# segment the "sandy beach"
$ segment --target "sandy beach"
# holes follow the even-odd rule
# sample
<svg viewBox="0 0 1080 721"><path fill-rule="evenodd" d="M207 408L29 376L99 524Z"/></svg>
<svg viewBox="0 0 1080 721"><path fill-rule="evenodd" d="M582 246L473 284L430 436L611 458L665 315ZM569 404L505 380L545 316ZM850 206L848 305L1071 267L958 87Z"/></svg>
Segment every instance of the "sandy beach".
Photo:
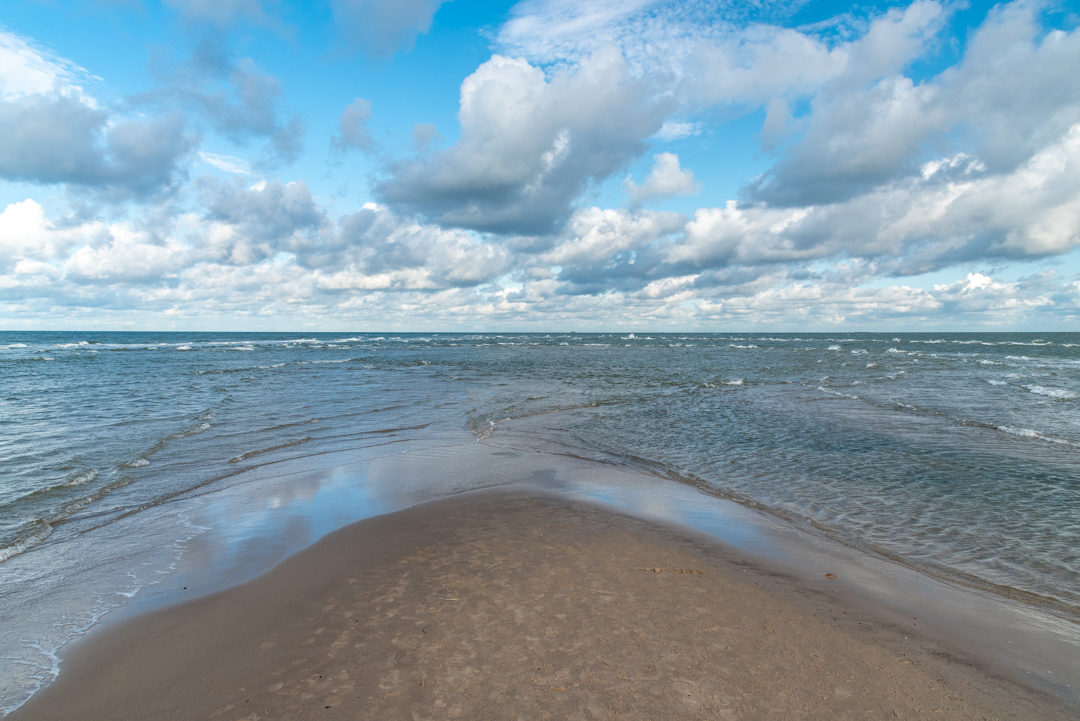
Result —
<svg viewBox="0 0 1080 721"><path fill-rule="evenodd" d="M1064 719L1072 710L997 673L921 629L916 618L905 624L742 561L731 550L682 531L519 488L471 493L357 523L332 534L248 584L143 615L97 632L66 653L59 680L10 716L11 720L240 719L318 718L323 719Z"/></svg>

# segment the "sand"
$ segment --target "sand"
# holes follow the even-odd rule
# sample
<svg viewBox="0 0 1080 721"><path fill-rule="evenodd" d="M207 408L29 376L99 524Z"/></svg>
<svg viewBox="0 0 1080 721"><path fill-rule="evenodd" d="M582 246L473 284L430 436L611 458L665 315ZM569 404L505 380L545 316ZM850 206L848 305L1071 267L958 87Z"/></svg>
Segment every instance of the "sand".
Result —
<svg viewBox="0 0 1080 721"><path fill-rule="evenodd" d="M1075 714L1058 701L997 675L986 665L959 655L941 638L838 597L741 561L733 551L700 537L598 508L523 490L471 493L355 524L329 536L250 583L116 624L75 645L65 656L59 680L9 717L14 720L326 719L1057 719Z"/></svg>

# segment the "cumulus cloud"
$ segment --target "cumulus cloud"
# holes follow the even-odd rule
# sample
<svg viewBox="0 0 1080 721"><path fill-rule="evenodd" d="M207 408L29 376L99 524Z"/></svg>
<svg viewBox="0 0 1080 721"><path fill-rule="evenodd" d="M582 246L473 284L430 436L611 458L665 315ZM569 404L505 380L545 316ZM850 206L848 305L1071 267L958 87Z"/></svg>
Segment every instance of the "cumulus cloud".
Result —
<svg viewBox="0 0 1080 721"><path fill-rule="evenodd" d="M133 115L98 101L86 90L97 82L86 70L0 31L0 178L111 192L139 203L104 209L89 202L63 216L38 197L0 207L0 307L9 318L31 317L36 308L131 308L195 320L260 315L320 324L327 319L422 325L573 327L849 327L983 325L1066 327L1080 318L1080 78L1080 30L1048 30L1038 3L1015 2L997 7L954 48L936 55L954 5L925 0L887 11L857 10L829 25L790 27L791 3L754 3L748 23L741 3L533 0L517 5L495 39L496 54L461 82L458 138L447 148L431 124L412 127L416 157L389 161L372 203L348 206L343 192L330 200L316 178L285 180L232 154L234 145L264 144L269 158L296 157L303 139L303 121L288 111L281 82L250 59L236 59L221 42L204 42L151 96L157 114ZM727 118L760 117L764 175L747 185L741 198L686 214L650 211L648 201L696 191ZM333 10L358 22L342 31L372 55L390 55L428 27L440 3L381 4L339 1ZM263 23L274 7L264 2L173 2L183 13L208 24ZM370 149L370 104L358 97L341 112L331 142L338 152ZM191 156L220 171L173 193ZM197 151L192 127L217 134L214 153ZM625 181L627 207L596 207ZM960 58L947 71L926 71L955 50ZM627 167L646 167L644 178L626 178ZM677 140L679 155L662 151Z"/></svg>
<svg viewBox="0 0 1080 721"><path fill-rule="evenodd" d="M368 204L358 212L345 216L341 221L342 239L346 245L344 269L332 276L340 286L355 282L368 288L375 284L381 287L435 288L451 286L473 286L493 279L509 269L512 258L502 246L485 240L473 232L411 222L397 216L385 206Z"/></svg>
<svg viewBox="0 0 1080 721"><path fill-rule="evenodd" d="M699 209L687 227L686 242L667 250L667 261L701 267L740 263L805 261L833 257L878 258L899 274L917 274L963 262L988 258L1019 259L1062 254L1080 246L1080 123L1012 173L993 175L982 172L977 161L964 156L926 165L917 177L898 181L840 203L784 208L740 205L732 201L726 207Z"/></svg>
<svg viewBox="0 0 1080 721"><path fill-rule="evenodd" d="M47 221L43 207L31 198L8 205L0 214L0 271L11 272L20 262L26 267L41 268L42 262L56 258L81 241L96 236L100 229L96 227L84 227L77 229L56 229Z"/></svg>
<svg viewBox="0 0 1080 721"><path fill-rule="evenodd" d="M0 177L10 180L50 184L64 183L122 196L143 196L171 187L182 175L181 162L194 148L198 140L188 133L183 116L172 112L152 119L123 117L104 108L76 82L82 71L71 64L38 51L22 38L0 32Z"/></svg>
<svg viewBox="0 0 1080 721"><path fill-rule="evenodd" d="M389 57L399 50L411 50L418 35L428 32L437 9L447 0L397 0L391 3L380 0L331 0L335 24L352 50L362 50L378 58Z"/></svg>
<svg viewBox="0 0 1080 721"><path fill-rule="evenodd" d="M776 165L746 188L747 198L776 205L794 206L846 200L897 178L915 175L933 143L938 147L959 146L978 156L990 171L1008 172L1057 139L1080 119L1080 80L1063 69L1080 65L1080 32L1053 31L1041 37L1033 4L1015 3L994 10L974 34L962 62L922 85L900 75L887 76L864 88L831 88L814 98L799 140L783 154ZM869 32L864 41L875 38Z"/></svg>
<svg viewBox="0 0 1080 721"><path fill-rule="evenodd" d="M768 21L785 15L782 5L758 4L752 22L733 22L741 14L730 4L718 6L667 2L573 3L551 0L520 3L498 35L499 46L541 63L570 64L581 62L583 50L613 43L627 59L632 74L660 78L685 114L718 107L743 114L768 107L762 138L771 149L796 136L797 144L774 168L746 190L750 199L778 204L795 205L842 199L915 169L928 133L943 129L940 113L924 112L934 90L916 86L901 73L933 44L950 14L941 3L923 0L854 23L849 38L837 41L836 28L788 27ZM656 137L658 141L692 135L694 122L667 120ZM790 122L789 104L811 100L811 118Z"/></svg>
<svg viewBox="0 0 1080 721"><path fill-rule="evenodd" d="M591 207L576 211L552 248L538 257L538 265L558 269L552 275L557 293L575 295L604 293L619 289L635 289L664 274L666 268L654 259L656 245L668 242L682 232L686 219L682 214L670 212L606 209Z"/></svg>
<svg viewBox="0 0 1080 721"><path fill-rule="evenodd" d="M316 229L326 222L325 215L317 205L304 180L286 183L261 181L245 188L238 179L222 183L204 181L202 192L207 217L245 226L253 237L274 241L287 237L295 232L307 229Z"/></svg>
<svg viewBox="0 0 1080 721"><path fill-rule="evenodd" d="M338 132L332 139L332 146L343 152L353 149L366 150L371 147L372 140L367 126L372 114L370 101L363 98L355 98L344 110L340 119Z"/></svg>
<svg viewBox="0 0 1080 721"><path fill-rule="evenodd" d="M416 223L374 203L327 223L317 206L313 217L305 192L296 183L232 189L243 208L213 217L184 213L163 229L141 222L53 222L32 199L12 204L0 212L0 309L31 318L43 308L63 308L69 318L92 308L98 318L121 319L125 307L202 326L211 319L289 318L319 326L329 319L385 323L434 323L441 327L516 324L586 328L706 326L714 322L745 328L800 325L879 328L892 321L909 328L939 325L943 317L969 328L980 324L1061 323L1080 314L1080 281L1049 270L1009 281L987 269L967 272L957 280L926 287L899 282L883 283L873 261L849 260L818 271L800 263L744 264L678 270L658 264L655 250L681 243L685 219L676 214L594 208L578 210L555 246L534 256L515 256L493 239L470 232ZM324 251L318 263L294 242L313 231ZM270 251L243 258L235 252L242 240L257 242L262 232ZM255 222L273 201L292 206L293 212Z"/></svg>
<svg viewBox="0 0 1080 721"><path fill-rule="evenodd" d="M667 197L675 195L687 195L699 192L700 187L691 171L681 168L677 154L664 152L654 156L654 164L646 180L640 186L628 178L624 181L624 185L633 202L637 204L650 199Z"/></svg>
<svg viewBox="0 0 1080 721"><path fill-rule="evenodd" d="M158 72L161 88L133 97L134 103L169 108L176 108L201 118L214 130L232 142L242 145L258 140L265 141L263 165L293 162L302 153L305 124L298 114L290 114L285 110L281 82L273 75L263 72L251 58L235 58L219 40L204 39L196 47L187 61L173 68L159 68Z"/></svg>
<svg viewBox="0 0 1080 721"><path fill-rule="evenodd" d="M196 139L187 133L183 117L174 113L151 120L121 120L109 126L109 116L106 112L88 107L78 100L62 96L46 97L33 96L0 104L0 178L43 183L63 183L129 194L145 195L170 186L180 173L179 162L195 147Z"/></svg>
<svg viewBox="0 0 1080 721"><path fill-rule="evenodd" d="M436 126L430 123L418 123L413 126L412 136L415 147L422 151L426 151L435 142L443 139L439 133Z"/></svg>
<svg viewBox="0 0 1080 721"><path fill-rule="evenodd" d="M469 231L449 230L400 218L384 207L373 204L331 221L303 183L261 182L247 188L234 181L207 184L205 192L220 198L207 214L180 213L162 228L154 225L151 218L112 222L49 219L38 202L26 199L0 210L0 303L29 312L39 298L75 309L109 306L175 314L198 320L210 312L260 309L271 314L304 308L319 318L369 306L377 319L398 302L420 308L440 308L430 297L460 289L469 295L510 268L511 256L503 247ZM406 300L392 301L386 294L399 294Z"/></svg>
<svg viewBox="0 0 1080 721"><path fill-rule="evenodd" d="M139 281L162 282L164 278L182 268L190 260L186 246L173 240L163 240L128 223L107 223L95 221L73 225L55 223L47 218L42 207L32 199L8 205L0 215L0 267L13 270L14 277L37 287L42 277L75 283L90 282Z"/></svg>
<svg viewBox="0 0 1080 721"><path fill-rule="evenodd" d="M573 72L563 70L548 78L541 69L519 59L495 55L461 83L459 119L462 135L455 146L416 162L401 162L377 191L387 203L442 224L486 231L539 234L553 231L566 219L576 198L591 181L601 181L642 153L644 141L660 128L668 109L644 80L630 78L623 58L612 48L592 56Z"/></svg>

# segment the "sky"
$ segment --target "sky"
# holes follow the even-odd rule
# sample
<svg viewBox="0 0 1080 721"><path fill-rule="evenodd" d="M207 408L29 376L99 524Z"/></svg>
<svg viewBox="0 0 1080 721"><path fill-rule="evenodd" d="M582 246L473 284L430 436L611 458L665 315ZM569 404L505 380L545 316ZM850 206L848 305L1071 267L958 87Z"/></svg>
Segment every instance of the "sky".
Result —
<svg viewBox="0 0 1080 721"><path fill-rule="evenodd" d="M1080 0L990 2L937 0L856 4L818 1L535 0L478 2L448 0L16 0L0 7L0 329L331 331L672 330L699 331L1080 331Z"/></svg>

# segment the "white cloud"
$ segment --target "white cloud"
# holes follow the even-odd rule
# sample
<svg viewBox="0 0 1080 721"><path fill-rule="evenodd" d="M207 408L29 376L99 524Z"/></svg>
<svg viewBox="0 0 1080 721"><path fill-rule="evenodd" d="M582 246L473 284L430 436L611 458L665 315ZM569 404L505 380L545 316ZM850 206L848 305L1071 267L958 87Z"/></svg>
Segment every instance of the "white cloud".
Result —
<svg viewBox="0 0 1080 721"><path fill-rule="evenodd" d="M570 212L572 204L589 182L600 182L641 153L645 140L659 130L667 111L646 82L631 78L619 52L609 48L589 58L573 71L561 71L548 79L541 69L522 60L495 55L461 83L459 119L462 131L458 144L417 163L399 164L393 177L379 187L379 193L389 203L409 212L418 212L438 223L498 232L545 233L557 228Z"/></svg>
<svg viewBox="0 0 1080 721"><path fill-rule="evenodd" d="M925 181L922 175L894 182L841 203L780 208L729 204L724 208L701 208L687 227L686 242L667 249L667 262L705 266L730 263L786 262L834 257L863 257L884 259L898 272L917 273L961 262L990 258L1020 258L1062 254L1080 246L1080 123L1059 139L1011 173L996 175L965 172L979 161L966 156L938 161L935 171ZM961 168L956 174L941 169Z"/></svg>
<svg viewBox="0 0 1080 721"><path fill-rule="evenodd" d="M684 217L676 213L651 211L629 211L591 207L578 210L571 219L557 244L539 257L539 262L545 265L557 265L561 266L605 264L619 253L645 247L665 236L680 231L685 221Z"/></svg>
<svg viewBox="0 0 1080 721"><path fill-rule="evenodd" d="M664 122L660 129L653 137L658 140L667 142L695 136L701 134L704 130L704 124L700 122L682 122L669 120Z"/></svg>
<svg viewBox="0 0 1080 721"><path fill-rule="evenodd" d="M197 140L187 133L183 116L172 113L153 118L125 117L107 111L78 84L88 73L70 62L34 48L28 40L0 30L0 179L41 183L66 183L117 196L143 196L171 188L179 179L182 160L193 148Z"/></svg>
<svg viewBox="0 0 1080 721"><path fill-rule="evenodd" d="M201 151L197 154L201 160L209 165L224 172L236 175L249 175L252 171L250 164L245 159L230 155Z"/></svg>
<svg viewBox="0 0 1080 721"><path fill-rule="evenodd" d="M769 143L781 141L783 128L800 135L770 171L749 186L749 198L778 205L802 205L845 200L901 177L910 176L925 169L930 148L952 148L977 158L982 170L993 173L1011 171L1053 143L1080 120L1080 80L1068 68L1080 66L1080 31L1040 33L1033 4L1018 2L995 9L973 35L962 61L929 81L918 84L896 73L864 87L845 85L828 86L811 101L811 114L794 124L767 117L766 128ZM871 46L882 40L871 31L857 44Z"/></svg>
<svg viewBox="0 0 1080 721"><path fill-rule="evenodd" d="M29 96L61 95L75 98L92 107L96 107L96 101L85 92L83 85L88 81L94 80L86 70L65 59L33 46L30 40L0 29L0 101L8 102Z"/></svg>
<svg viewBox="0 0 1080 721"><path fill-rule="evenodd" d="M235 58L223 41L210 37L199 42L185 61L174 66L159 62L154 70L161 87L132 97L133 104L181 112L194 124L204 125L230 142L241 146L256 141L265 141L263 156L257 164L264 167L293 162L301 155L306 127L301 115L288 112L281 82L275 75L264 72L251 57Z"/></svg>
<svg viewBox="0 0 1080 721"><path fill-rule="evenodd" d="M611 3L532 0L518 5L496 39L497 53L460 83L457 138L446 148L433 125L412 126L415 145L387 161L377 203L348 207L357 189L312 175L286 182L227 153L198 152L196 132L216 133L215 148L265 141L272 156L297 157L304 124L289 113L284 85L250 59L234 60L223 42L205 42L165 81L168 86L115 109L88 96L89 73L18 36L0 32L0 177L48 185L67 211L42 195L0 208L0 305L8 318L25 318L39 303L64 310L106 307L185 318L287 318L325 327L324 319L365 319L384 324L574 327L845 326L1026 325L1080 323L1080 75L1080 30L1048 30L1038 3L1003 4L947 52L937 55L953 5L926 1L829 26L788 27L793 5L756 2L746 23L745 4L635 0ZM734 141L723 122L764 111L761 138L769 170L737 200L697 209L690 217L642 209L649 200L695 192L708 164L725 162L718 147ZM338 1L335 8L354 47L384 56L411 44L432 23L438 0L394 4ZM241 0L174 2L185 16L214 24L271 22L272 3ZM357 97L340 114L332 141L338 149L370 149L370 103ZM598 207L628 170L654 158L643 179L625 178L628 208ZM234 177L186 178L191 157ZM936 77L921 74L955 50L961 59ZM131 115L156 103L163 116ZM677 139L680 156L660 151ZM354 158L359 174L372 158Z"/></svg>
<svg viewBox="0 0 1080 721"><path fill-rule="evenodd" d="M510 20L501 27L495 43L502 52L545 65L575 64L606 46L618 46L635 74L668 78L694 106L738 102L759 106L778 94L810 95L829 82L856 86L899 71L923 49L943 23L946 13L940 3L921 0L903 9L894 9L870 20L854 40L837 42L821 38L814 28L796 29L779 24L799 6L791 3L681 2L674 0L626 0L622 2L569 2L565 0L530 0L514 6Z"/></svg>
<svg viewBox="0 0 1080 721"><path fill-rule="evenodd" d="M87 224L78 229L55 228L46 218L44 208L35 200L27 199L7 205L0 214L0 271L12 268L18 263L26 261L48 261L62 255L69 248L85 238L93 238L103 231L105 225L98 223Z"/></svg>
<svg viewBox="0 0 1080 721"><path fill-rule="evenodd" d="M370 148L372 140L366 125L372 114L370 101L357 97L344 109L339 122L339 130L332 140L333 145L340 150L344 151L352 149L366 150Z"/></svg>
<svg viewBox="0 0 1080 721"><path fill-rule="evenodd" d="M637 204L650 199L667 197L675 195L690 195L700 191L700 187L691 171L681 168L677 154L664 152L654 156L654 164L646 180L640 185L636 184L628 177L624 182L625 187L633 202Z"/></svg>
<svg viewBox="0 0 1080 721"><path fill-rule="evenodd" d="M113 282L150 281L157 284L175 275L188 264L189 250L183 245L172 240L162 243L156 242L147 233L137 231L123 224L117 224L110 227L107 242L99 245L84 245L66 259L60 269L67 279L77 281Z"/></svg>

